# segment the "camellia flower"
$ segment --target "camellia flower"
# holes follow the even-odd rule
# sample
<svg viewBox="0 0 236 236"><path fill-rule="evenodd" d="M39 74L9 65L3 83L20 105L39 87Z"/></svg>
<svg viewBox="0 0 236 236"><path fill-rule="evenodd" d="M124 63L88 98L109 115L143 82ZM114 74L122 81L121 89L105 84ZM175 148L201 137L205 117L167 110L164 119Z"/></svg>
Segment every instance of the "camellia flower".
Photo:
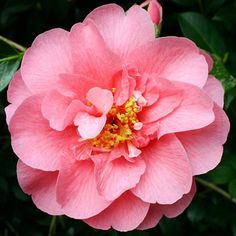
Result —
<svg viewBox="0 0 236 236"><path fill-rule="evenodd" d="M163 216L174 217L181 213L190 203L195 192L195 184L193 176L205 173L214 168L220 161L223 149L222 145L226 139L229 128L229 122L223 110L223 89L219 81L208 75L212 65L210 58L200 51L193 42L185 38L171 37L155 38L154 25L147 11L136 5L132 7L125 13L122 8L114 3L97 8L87 16L83 23L74 24L70 32L60 29L53 29L38 36L25 54L20 69L15 75L8 88L8 100L11 104L6 109L13 150L19 158L17 166L17 174L19 183L24 192L31 195L34 203L41 210L53 215L66 215L70 217L83 220L92 227L105 230L111 227L120 231L127 231L135 229L145 229L154 227Z"/></svg>

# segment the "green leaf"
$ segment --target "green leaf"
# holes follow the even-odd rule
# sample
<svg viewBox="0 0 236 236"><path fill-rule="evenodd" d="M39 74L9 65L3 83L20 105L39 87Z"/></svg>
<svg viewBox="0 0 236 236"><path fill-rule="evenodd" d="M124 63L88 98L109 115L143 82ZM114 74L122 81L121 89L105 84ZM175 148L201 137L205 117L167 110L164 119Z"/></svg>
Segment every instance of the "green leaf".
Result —
<svg viewBox="0 0 236 236"><path fill-rule="evenodd" d="M235 87L236 85L236 78L235 78L229 73L225 67L222 59L218 56L214 54L212 54L212 57L214 61L214 65L212 70L211 73L213 75L221 81L223 85L225 90L227 91Z"/></svg>
<svg viewBox="0 0 236 236"><path fill-rule="evenodd" d="M206 18L202 15L198 13L192 12L186 12L178 15L178 18L181 29L184 35L192 40L201 48L209 52L217 54L223 56L225 53L225 45L223 39L214 26L211 22L211 21Z"/></svg>
<svg viewBox="0 0 236 236"><path fill-rule="evenodd" d="M230 194L232 198L236 198L236 179L233 180L229 183L228 188L229 194Z"/></svg>
<svg viewBox="0 0 236 236"><path fill-rule="evenodd" d="M209 179L212 182L216 184L226 184L232 181L232 179L235 179L236 177L236 173L231 167L227 166L218 166L218 167L206 175L208 180Z"/></svg>
<svg viewBox="0 0 236 236"><path fill-rule="evenodd" d="M172 0L173 2L179 5L186 6L192 6L196 4L198 2L195 0Z"/></svg>
<svg viewBox="0 0 236 236"><path fill-rule="evenodd" d="M8 85L14 74L18 68L19 67L22 56L21 54L17 54L17 55L1 59L0 60L0 91L2 91Z"/></svg>

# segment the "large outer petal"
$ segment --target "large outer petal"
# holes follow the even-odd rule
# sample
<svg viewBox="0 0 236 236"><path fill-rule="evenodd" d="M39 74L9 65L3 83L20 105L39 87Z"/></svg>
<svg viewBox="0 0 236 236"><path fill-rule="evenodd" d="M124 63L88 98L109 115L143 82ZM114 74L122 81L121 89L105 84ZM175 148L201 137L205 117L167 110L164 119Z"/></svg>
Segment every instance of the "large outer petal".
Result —
<svg viewBox="0 0 236 236"><path fill-rule="evenodd" d="M35 93L45 91L52 88L57 82L60 73L71 73L73 70L73 64L71 58L71 50L69 40L69 32L62 29L52 29L41 34L35 39L32 45L26 52L23 59L21 67L21 71L22 77L24 81L30 90Z"/></svg>
<svg viewBox="0 0 236 236"><path fill-rule="evenodd" d="M163 37L158 39L154 42L148 43L141 47L137 48L134 52L129 55L128 60L130 64L137 67L141 74L156 74L160 77L170 80L184 82L192 84L202 88L206 82L208 75L208 65L203 55L200 54L199 50L194 43L189 40L185 38L171 37Z"/></svg>
<svg viewBox="0 0 236 236"><path fill-rule="evenodd" d="M96 215L109 206L111 202L107 201L98 193L95 179L94 170L94 166L91 160L86 160L82 161L78 161L72 165L65 165L63 169L61 169L59 174L57 188L57 198L58 202L62 205L62 208L65 214L73 218L79 219L83 219L91 217Z"/></svg>
<svg viewBox="0 0 236 236"><path fill-rule="evenodd" d="M19 107L16 111L9 124L9 128L11 135L12 146L14 151L21 160L25 163L33 168L41 169L48 171L52 171L60 169L62 160L65 159L69 161L72 157L70 147L75 143L77 143L78 136L77 136L75 128L73 127L67 129L62 132L58 132L50 128L47 120L42 116L41 111L41 104L42 96L38 95L34 95L26 99Z"/></svg>
<svg viewBox="0 0 236 236"><path fill-rule="evenodd" d="M196 192L196 185L194 179L193 180L193 181L191 189L189 193L185 194L184 194L182 198L176 202L170 205L159 205L159 208L164 215L169 218L171 218L175 217L179 215L188 207L192 200Z"/></svg>
<svg viewBox="0 0 236 236"><path fill-rule="evenodd" d="M26 86L23 80L22 79L20 71L17 71L14 76L9 85L7 93L7 98L9 103L12 103L6 107L5 109L7 120L8 125L10 121L10 120L18 106L28 97L31 96L31 93Z"/></svg>
<svg viewBox="0 0 236 236"><path fill-rule="evenodd" d="M148 14L145 10L140 7L136 5L132 7L125 13L123 9L119 6L114 4L109 4L97 8L89 14L85 20L85 22L89 20L93 20L96 26L100 32L109 48L114 52L121 57L125 57L128 53L134 50L139 46L144 44L147 42L155 39L155 35L154 26Z"/></svg>
<svg viewBox="0 0 236 236"><path fill-rule="evenodd" d="M184 91L182 103L171 113L160 120L159 119L160 129L158 135L160 137L165 134L185 131L198 129L206 126L213 122L215 118L213 110L213 103L211 99L199 88L190 84L186 83L178 82L173 82L175 85Z"/></svg>
<svg viewBox="0 0 236 236"><path fill-rule="evenodd" d="M120 196L124 192L134 187L139 181L141 176L145 170L145 164L143 160L137 157L133 163L128 161L125 158L122 157L106 163L102 162L96 164L96 172L95 172L99 193L109 200L113 200Z"/></svg>
<svg viewBox="0 0 236 236"><path fill-rule="evenodd" d="M207 82L203 88L203 90L207 93L209 97L211 97L214 102L219 106L222 108L223 108L224 102L224 89L220 81L215 78L215 77L210 75L208 78Z"/></svg>
<svg viewBox="0 0 236 236"><path fill-rule="evenodd" d="M121 63L119 58L115 54L111 52L95 25L90 20L85 23L79 23L74 25L71 30L70 35L70 43L73 50L72 53L73 60L75 73L77 73L89 79L96 81L95 86L102 88L106 88L111 89L113 80L112 79L114 73L121 69Z"/></svg>
<svg viewBox="0 0 236 236"><path fill-rule="evenodd" d="M32 168L26 165L22 162L19 159L17 166L17 177L20 185L24 192L28 194L32 195L32 199L36 206L43 211L49 213L47 214L56 215L62 215L63 213L61 209L61 206L57 203L56 198L56 184L58 173L57 171L53 172L48 172L35 169Z"/></svg>
<svg viewBox="0 0 236 236"><path fill-rule="evenodd" d="M109 207L99 214L91 218L85 220L86 223L95 228L106 230L112 227L116 230L121 231L130 231L138 227L138 226L143 220L147 214L149 208L149 204L144 202L138 198L134 196L131 192L126 192L112 203Z"/></svg>
<svg viewBox="0 0 236 236"><path fill-rule="evenodd" d="M160 220L162 218L163 214L160 209L158 205L159 204L151 204L148 212L143 222L139 225L137 229L140 230L144 230L152 228L156 226Z"/></svg>
<svg viewBox="0 0 236 236"><path fill-rule="evenodd" d="M224 111L217 105L215 105L214 108L215 117L215 121L208 126L194 131L185 132L177 134L177 136L181 142L184 147L186 151L192 167L193 175L197 175L205 173L217 166L221 159L223 151L223 145L226 141L229 130L230 124L228 119Z"/></svg>
<svg viewBox="0 0 236 236"><path fill-rule="evenodd" d="M166 204L171 204L175 202L183 196L183 194L188 193L191 187L192 181L192 173L191 169L190 164L185 151L183 147L177 138L173 135L168 135L158 140L156 140L149 144L146 148L142 149L142 153L141 155L146 164L146 170L136 187L131 191L145 202L153 203Z"/></svg>

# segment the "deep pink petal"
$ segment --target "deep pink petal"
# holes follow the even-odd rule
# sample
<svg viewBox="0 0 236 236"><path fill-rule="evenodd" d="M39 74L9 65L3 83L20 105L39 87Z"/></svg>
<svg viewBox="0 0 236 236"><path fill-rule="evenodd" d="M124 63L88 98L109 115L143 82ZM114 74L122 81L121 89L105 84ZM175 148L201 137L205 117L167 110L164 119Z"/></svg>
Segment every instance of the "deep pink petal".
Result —
<svg viewBox="0 0 236 236"><path fill-rule="evenodd" d="M148 212L143 222L139 225L137 229L140 230L144 230L152 228L156 226L160 220L162 218L163 214L160 209L158 205L159 204L151 204Z"/></svg>
<svg viewBox="0 0 236 236"><path fill-rule="evenodd" d="M180 133L177 136L181 142L184 147L186 151L192 167L193 175L197 175L205 173L217 166L221 159L223 151L223 146L221 146L225 143L229 130L230 124L228 119L225 113L219 106L215 105L214 108L215 117L215 121L208 126L198 130Z"/></svg>
<svg viewBox="0 0 236 236"><path fill-rule="evenodd" d="M196 192L196 185L194 179L192 185L190 192L186 194L184 194L182 198L176 202L170 205L159 205L159 208L163 213L166 217L171 218L175 217L179 215L188 207L192 200Z"/></svg>
<svg viewBox="0 0 236 236"><path fill-rule="evenodd" d="M85 160L83 161L79 161L70 166L66 166L61 170L59 174L57 188L57 198L58 202L62 205L62 208L65 214L73 218L80 219L91 217L99 213L110 205L110 202L105 200L102 196L100 196L97 190L94 172L94 168L93 163L89 160Z"/></svg>
<svg viewBox="0 0 236 236"><path fill-rule="evenodd" d="M167 79L173 81L179 81L189 83L197 86L202 88L206 82L208 75L208 66L204 57L200 54L199 50L193 42L185 38L171 37L163 37L158 39L154 42L148 43L141 47L136 49L129 57L129 61L132 65L137 67L141 74L155 74L159 77Z"/></svg>
<svg viewBox="0 0 236 236"><path fill-rule="evenodd" d="M136 228L144 219L147 214L149 208L149 204L144 202L129 192L126 192L112 203L109 207L99 214L91 218L85 220L86 223L95 228L100 229L106 230L112 227L116 230L121 231L130 231Z"/></svg>
<svg viewBox="0 0 236 236"><path fill-rule="evenodd" d="M75 125L78 126L78 131L82 139L91 139L96 137L102 130L106 123L107 117L106 119L106 114L102 115L103 116L98 117L91 115L86 112L78 112L74 122Z"/></svg>
<svg viewBox="0 0 236 236"><path fill-rule="evenodd" d="M114 200L126 191L136 186L145 170L145 164L143 160L137 157L133 163L126 160L126 159L122 157L106 163L102 162L96 165L95 173L97 182L98 189L100 194L104 196L104 198L110 200Z"/></svg>
<svg viewBox="0 0 236 236"><path fill-rule="evenodd" d="M161 23L162 19L162 7L158 1L156 0L151 0L150 2L147 10L151 18L153 23L157 25L159 25Z"/></svg>
<svg viewBox="0 0 236 236"><path fill-rule="evenodd" d="M213 110L213 102L202 90L195 86L186 83L178 82L174 82L174 84L183 90L183 99L181 105L177 107L174 111L160 120L159 119L160 129L158 135L160 137L165 134L170 133L185 131L197 129L204 127L208 125L213 122L215 118Z"/></svg>
<svg viewBox="0 0 236 236"><path fill-rule="evenodd" d="M208 78L207 82L203 88L203 89L214 102L222 108L223 108L224 102L224 89L220 81L215 78L215 77L210 75Z"/></svg>
<svg viewBox="0 0 236 236"><path fill-rule="evenodd" d="M34 95L34 96L27 98L18 108L12 118L9 125L9 129L11 134L11 139L13 150L22 161L31 167L48 171L52 171L60 169L61 165L61 161L65 158L69 161L71 157L72 159L71 153L70 146L77 142L78 137L76 133L76 129L72 127L67 129L62 132L58 132L53 130L49 127L48 121L42 116L41 111L41 103L42 97L39 95Z"/></svg>
<svg viewBox="0 0 236 236"><path fill-rule="evenodd" d="M60 73L69 73L73 72L73 64L71 58L71 49L69 41L69 32L59 28L47 31L39 35L34 41L32 45L26 52L23 59L21 66L21 72L23 80L31 91L36 93L40 92L45 91L52 88L57 82Z"/></svg>
<svg viewBox="0 0 236 236"><path fill-rule="evenodd" d="M58 173L57 171L53 172L48 172L35 169L32 168L26 165L22 162L19 160L17 164L17 175L18 181L20 185L24 192L30 195L32 195L32 199L35 204L39 209L52 215L62 215L63 213L61 209L61 206L57 203L56 198L56 184Z"/></svg>
<svg viewBox="0 0 236 236"><path fill-rule="evenodd" d="M109 48L114 52L121 57L125 57L129 53L139 46L144 44L147 42L155 39L155 35L154 26L147 12L139 6L135 5L132 7L125 13L123 9L119 6L115 4L109 4L97 8L89 14L85 20L85 22L92 19L100 32Z"/></svg>
<svg viewBox="0 0 236 236"><path fill-rule="evenodd" d="M75 73L79 74L89 79L95 80L99 85L99 87L108 89L112 88L112 77L114 73L121 69L121 64L119 59L109 49L104 41L103 37L101 36L96 27L90 20L85 23L79 23L74 25L71 30L70 35L70 42L73 49L72 53L74 64Z"/></svg>
<svg viewBox="0 0 236 236"><path fill-rule="evenodd" d="M191 187L192 181L192 174L190 164L185 151L178 139L173 135L168 135L158 140L152 141L147 147L142 149L142 153L141 156L146 164L146 170L136 187L131 191L145 202L153 203L166 204L171 204L175 202L181 198L183 194L188 193Z"/></svg>
<svg viewBox="0 0 236 236"><path fill-rule="evenodd" d="M89 90L86 96L87 100L93 104L98 110L99 112L104 113L106 114L111 108L113 104L113 95L111 91L110 90L102 89L98 87L94 87Z"/></svg>

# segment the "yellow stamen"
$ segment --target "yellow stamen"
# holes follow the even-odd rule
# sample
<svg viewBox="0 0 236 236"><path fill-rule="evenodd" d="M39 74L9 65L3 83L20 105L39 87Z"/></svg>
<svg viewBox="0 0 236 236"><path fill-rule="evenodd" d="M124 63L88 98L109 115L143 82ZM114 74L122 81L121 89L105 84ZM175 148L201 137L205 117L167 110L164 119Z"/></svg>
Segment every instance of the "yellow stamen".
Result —
<svg viewBox="0 0 236 236"><path fill-rule="evenodd" d="M133 139L133 128L135 123L139 122L137 115L139 108L137 105L135 100L131 97L126 103L121 106L113 106L107 115L107 122L100 134L96 137L92 139L90 139L90 143L95 147L110 150L115 147L120 143L122 143L126 141L129 141Z"/></svg>

